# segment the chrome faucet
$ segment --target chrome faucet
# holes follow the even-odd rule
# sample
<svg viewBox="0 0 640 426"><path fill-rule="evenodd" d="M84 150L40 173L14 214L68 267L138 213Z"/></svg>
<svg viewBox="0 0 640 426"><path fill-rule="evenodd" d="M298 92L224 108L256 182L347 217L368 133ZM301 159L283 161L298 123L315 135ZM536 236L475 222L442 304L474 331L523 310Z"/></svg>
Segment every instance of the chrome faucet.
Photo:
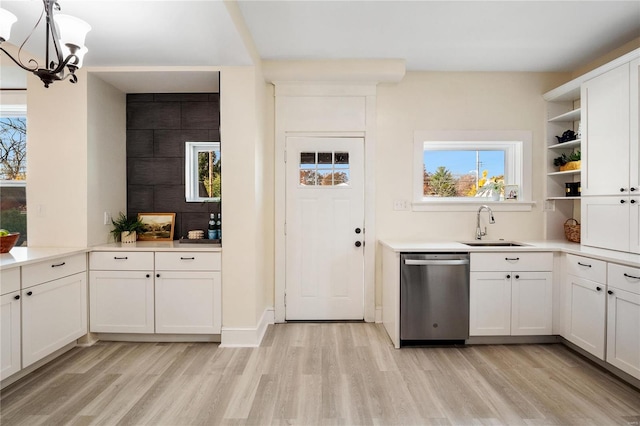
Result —
<svg viewBox="0 0 640 426"><path fill-rule="evenodd" d="M481 230L480 225L480 214L483 209L487 210L489 214L489 223L494 225L495 221L491 208L486 205L483 205L478 209L477 214L476 239L477 240L481 240L483 236L487 235L487 230L486 225L484 232Z"/></svg>

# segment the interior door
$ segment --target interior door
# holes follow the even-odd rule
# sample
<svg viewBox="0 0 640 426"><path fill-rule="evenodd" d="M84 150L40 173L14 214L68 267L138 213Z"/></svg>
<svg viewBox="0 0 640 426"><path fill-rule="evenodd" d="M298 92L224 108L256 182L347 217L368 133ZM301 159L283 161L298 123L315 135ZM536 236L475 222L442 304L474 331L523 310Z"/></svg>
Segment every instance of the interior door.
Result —
<svg viewBox="0 0 640 426"><path fill-rule="evenodd" d="M286 262L285 319L290 320L355 320L364 318L364 139L358 138L288 137L286 143Z"/></svg>

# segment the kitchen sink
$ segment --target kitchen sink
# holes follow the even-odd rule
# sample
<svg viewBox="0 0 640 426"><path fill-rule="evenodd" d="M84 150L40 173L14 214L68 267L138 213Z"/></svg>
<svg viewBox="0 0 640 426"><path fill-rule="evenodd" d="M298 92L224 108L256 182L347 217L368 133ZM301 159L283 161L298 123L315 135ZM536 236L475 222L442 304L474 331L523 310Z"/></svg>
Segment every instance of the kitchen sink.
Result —
<svg viewBox="0 0 640 426"><path fill-rule="evenodd" d="M511 241L485 241L480 240L476 241L466 241L461 243L468 246L477 247L517 247L528 246L527 244Z"/></svg>

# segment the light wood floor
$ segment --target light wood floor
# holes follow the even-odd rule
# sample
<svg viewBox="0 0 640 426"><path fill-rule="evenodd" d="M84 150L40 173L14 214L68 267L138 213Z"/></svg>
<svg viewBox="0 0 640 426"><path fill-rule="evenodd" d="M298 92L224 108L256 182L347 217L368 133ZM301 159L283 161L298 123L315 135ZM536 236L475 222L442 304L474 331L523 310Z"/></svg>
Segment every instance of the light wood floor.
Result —
<svg viewBox="0 0 640 426"><path fill-rule="evenodd" d="M473 346L461 348L393 348L380 325L360 323L271 325L260 348L220 348L215 343L132 343L100 342L92 347L75 349L2 391L0 424L4 425L117 424L183 425L190 424L266 425L271 424L328 425L426 425L515 424L538 425L640 425L640 392L588 362L562 345Z"/></svg>

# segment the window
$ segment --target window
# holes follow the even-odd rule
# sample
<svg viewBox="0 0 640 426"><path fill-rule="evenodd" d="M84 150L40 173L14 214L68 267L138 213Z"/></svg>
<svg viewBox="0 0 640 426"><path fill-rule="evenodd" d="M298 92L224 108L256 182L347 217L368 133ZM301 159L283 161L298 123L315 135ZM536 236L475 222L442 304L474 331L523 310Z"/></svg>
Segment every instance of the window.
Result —
<svg viewBox="0 0 640 426"><path fill-rule="evenodd" d="M450 211L452 205L458 205L463 210L468 210L465 206L476 208L478 204L504 202L504 186L509 185L517 185L519 192L518 204L529 203L531 198L530 183L531 170L530 165L531 133L518 131L455 131L450 132L416 132L414 140L414 210L432 210L430 206L447 205ZM517 211L523 208L512 208Z"/></svg>
<svg viewBox="0 0 640 426"><path fill-rule="evenodd" d="M299 186L349 186L349 177L350 173L349 166L349 152L330 152L301 152L299 167L300 179Z"/></svg>
<svg viewBox="0 0 640 426"><path fill-rule="evenodd" d="M186 142L185 155L185 197L187 202L221 201L221 169L220 142Z"/></svg>
<svg viewBox="0 0 640 426"><path fill-rule="evenodd" d="M11 232L20 232L20 237L15 246L27 246L27 238L26 165L26 124L26 111L23 109L14 113L7 114L5 110L0 118L0 227Z"/></svg>

